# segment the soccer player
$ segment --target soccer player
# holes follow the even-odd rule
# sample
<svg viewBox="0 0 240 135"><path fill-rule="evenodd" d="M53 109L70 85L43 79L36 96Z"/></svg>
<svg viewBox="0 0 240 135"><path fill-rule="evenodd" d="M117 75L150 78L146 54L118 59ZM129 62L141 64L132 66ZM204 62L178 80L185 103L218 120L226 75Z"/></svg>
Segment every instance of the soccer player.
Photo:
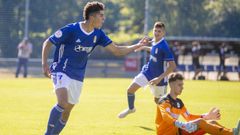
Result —
<svg viewBox="0 0 240 135"><path fill-rule="evenodd" d="M159 101L159 103L157 109L156 122L155 120L156 125L156 129L157 135L177 135L175 134L182 135L202 135L206 133L212 134L215 135L239 135L240 127L240 120L237 127L238 128L230 129L229 129L223 126L216 122L216 120L219 120L221 115L219 109L215 108L211 109L209 112L202 115L198 115L190 114L184 105L184 104L181 99L177 98L182 92L184 83L183 82L183 76L178 73L174 73L169 76L170 93L169 94L162 97ZM182 122L177 119L181 115L188 122Z"/></svg>
<svg viewBox="0 0 240 135"><path fill-rule="evenodd" d="M222 43L220 47L218 52L219 54L220 63L219 64L219 69L217 77L217 80L223 80L221 79L225 80L228 80L227 75L225 62L228 57L226 55L228 51L228 49L225 43ZM223 75L221 77L221 75L223 71Z"/></svg>
<svg viewBox="0 0 240 135"><path fill-rule="evenodd" d="M154 37L153 40L152 45L151 47L143 46L137 49L136 50L136 51L145 50L149 52L150 52L150 57L149 62L145 65L143 67L141 72L136 76L131 84L127 90L128 106L128 108L122 111L118 116L119 118L123 118L127 116L127 115L135 112L134 102L135 100L135 93L140 87L144 87L148 85L150 86L151 91L154 96L155 102L157 102L162 95L166 94L167 86L167 75L173 71L176 67L176 66L172 52L171 52L167 42L164 38L165 32L165 26L163 22L157 22L154 24L153 33Z"/></svg>
<svg viewBox="0 0 240 135"><path fill-rule="evenodd" d="M51 76L53 83L57 99L57 103L52 109L50 113L49 120L47 125L47 129L45 135L55 135L59 134L64 127L70 115L72 109L79 99L83 83L86 66L89 56L93 50L97 45L104 47L109 51L118 56L127 54L134 51L134 50L143 45L147 44L147 40L144 38L137 44L129 46L117 46L106 36L104 32L100 29L105 19L104 12L104 4L99 2L89 2L85 5L83 13L84 21L75 23L69 24L58 30L43 43L42 54L42 66L45 76L49 77ZM47 61L48 55L53 44L56 47L54 55L53 62L50 67L50 70Z"/></svg>
<svg viewBox="0 0 240 135"><path fill-rule="evenodd" d="M193 41L192 44L192 63L194 67L195 72L194 73L193 80L196 80L198 75L202 70L201 66L199 62L199 58L201 53L201 47L199 42L195 41Z"/></svg>
<svg viewBox="0 0 240 135"><path fill-rule="evenodd" d="M18 78L21 68L22 67L24 68L23 77L26 78L27 78L28 72L28 61L32 52L32 45L28 39L26 38L24 38L23 41L20 42L17 48L18 50L18 60L16 72L15 77Z"/></svg>

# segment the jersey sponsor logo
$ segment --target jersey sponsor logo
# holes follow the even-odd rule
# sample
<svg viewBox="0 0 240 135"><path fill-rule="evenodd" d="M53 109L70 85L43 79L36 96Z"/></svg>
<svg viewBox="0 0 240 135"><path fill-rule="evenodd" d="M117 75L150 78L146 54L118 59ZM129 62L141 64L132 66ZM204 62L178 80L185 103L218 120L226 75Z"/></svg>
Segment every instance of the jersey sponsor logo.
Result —
<svg viewBox="0 0 240 135"><path fill-rule="evenodd" d="M63 31L59 30L57 31L56 31L54 35L55 35L56 38L58 38L62 37L62 32Z"/></svg>
<svg viewBox="0 0 240 135"><path fill-rule="evenodd" d="M76 43L80 43L81 41L82 40L78 39L77 38Z"/></svg>
<svg viewBox="0 0 240 135"><path fill-rule="evenodd" d="M81 52L86 51L84 52L90 53L93 47L84 47L80 45L76 45L74 49L76 52Z"/></svg>

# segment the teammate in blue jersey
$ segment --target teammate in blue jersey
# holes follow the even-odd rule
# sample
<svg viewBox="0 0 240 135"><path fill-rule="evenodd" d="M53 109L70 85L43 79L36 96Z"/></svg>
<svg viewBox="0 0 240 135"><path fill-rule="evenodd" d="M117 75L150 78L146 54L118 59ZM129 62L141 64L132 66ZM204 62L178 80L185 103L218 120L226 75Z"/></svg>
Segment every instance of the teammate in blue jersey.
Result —
<svg viewBox="0 0 240 135"><path fill-rule="evenodd" d="M157 103L159 99L162 95L166 94L167 88L167 78L168 74L172 72L176 67L176 65L174 61L173 55L169 48L168 44L164 38L165 32L165 27L164 23L160 22L156 22L154 25L153 32L154 38L151 47L143 46L135 50L138 51L145 50L149 52L150 52L150 57L149 62L145 65L143 67L141 72L136 76L131 84L127 90L128 106L128 108L122 111L118 116L119 118L123 118L127 116L128 114L136 112L135 111L134 103L135 99L135 93L140 87L144 87L148 85L150 86L151 91L154 96L155 102Z"/></svg>
<svg viewBox="0 0 240 135"><path fill-rule="evenodd" d="M47 125L47 129L45 135L58 135L64 127L70 115L71 111L74 106L78 101L80 96L84 78L85 71L88 59L89 56L96 46L99 45L106 48L109 51L118 56L127 54L144 45L147 45L147 41L145 37L137 44L129 46L118 46L114 44L104 32L100 29L103 23L105 18L104 13L104 4L97 2L89 2L85 5L83 15L85 21L69 24L58 30L43 43L42 56L42 66L45 76L53 78L52 79L57 99L57 103L52 109L50 113L49 120ZM47 61L48 55L53 44L56 48L55 50L53 62L49 68Z"/></svg>

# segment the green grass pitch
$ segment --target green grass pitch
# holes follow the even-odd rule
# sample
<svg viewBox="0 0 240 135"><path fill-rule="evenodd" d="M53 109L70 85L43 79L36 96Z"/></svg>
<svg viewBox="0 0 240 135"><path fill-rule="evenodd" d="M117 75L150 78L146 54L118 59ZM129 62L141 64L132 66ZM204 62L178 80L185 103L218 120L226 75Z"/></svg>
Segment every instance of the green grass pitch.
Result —
<svg viewBox="0 0 240 135"><path fill-rule="evenodd" d="M136 95L136 105L137 110L135 114L130 115L124 119L118 119L117 114L127 107L126 90L132 79L115 79L111 78L107 79L93 78L87 78L84 83L83 90L80 99L80 103L76 105L72 112L68 123L62 133L64 135L146 135L155 135L155 126L154 122L155 118L156 105L154 103L148 87L146 90L139 90ZM5 79L0 79L0 108L0 135L37 135L44 134L50 110L57 100L52 90L52 85L50 79L36 79L32 78L26 79L20 79L9 78ZM219 122L229 128L235 127L237 120L240 119L240 83L238 82L197 81L185 81L184 90L180 97L184 102L186 106L191 113L198 114L205 113L212 107L217 107L221 109L222 117Z"/></svg>

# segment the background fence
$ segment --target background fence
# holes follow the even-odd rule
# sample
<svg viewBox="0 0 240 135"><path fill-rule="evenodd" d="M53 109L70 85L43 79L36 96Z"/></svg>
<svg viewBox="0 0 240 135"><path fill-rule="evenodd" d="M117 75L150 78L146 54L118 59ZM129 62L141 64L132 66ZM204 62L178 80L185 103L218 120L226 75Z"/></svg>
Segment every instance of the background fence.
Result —
<svg viewBox="0 0 240 135"><path fill-rule="evenodd" d="M218 69L219 59L216 52L222 42L228 43L230 50L227 54L231 56L226 61L228 75L231 80L237 80L237 70L239 70L238 61L240 54L240 33L239 29L240 23L240 0L217 0L219 1L211 0L194 1L188 0L171 0L167 1L157 0L121 0L117 1L105 0L98 0L106 5L106 10L105 12L106 18L103 29L110 38L117 43L124 45L134 43L145 34L152 37L152 27L155 21L163 21L166 26L166 38L171 46L176 41L185 46L186 50L180 57L179 66L179 70L185 74L187 78L191 78L192 74L191 58L190 54L192 41L200 41L204 54L202 62L204 68L208 79L213 79ZM30 61L29 73L33 76L41 77L41 66L40 61L42 44L44 40L58 29L66 24L83 20L82 12L84 5L90 0L73 0L69 1L59 0L4 0L0 0L0 66L1 72L0 77L6 74L14 74L17 58L17 44L27 35L33 45L33 52ZM140 70L144 60L140 59L140 53L133 57L138 61L128 59L133 56L121 57L115 57L103 48L97 47L94 51L88 64L88 69L86 75L90 77L133 77ZM135 69L135 71L125 71L125 65L129 66L130 70ZM26 25L28 32L26 34ZM137 68L133 66L137 64Z"/></svg>
<svg viewBox="0 0 240 135"><path fill-rule="evenodd" d="M98 60L90 59L88 63L86 73L86 77L121 77L125 77L132 78L139 73L140 65L139 61L139 57L130 57L130 61L129 58L117 60ZM215 55L210 55L206 56L200 57L200 62L203 68L203 70L202 75L203 75L209 80L216 80L217 76L217 73L219 69L219 57ZM184 75L186 79L190 79L192 78L194 73L193 69L192 60L192 56L190 55L180 55L179 58L179 65L177 69L180 72ZM4 77L6 75L14 77L15 75L14 74L16 69L16 65L17 59L15 58L0 58L0 77ZM236 56L232 56L226 60L226 65L227 77L231 80L238 80L238 73L239 69L238 62L239 58ZM43 77L41 66L41 59L33 58L29 60L29 75L33 77ZM50 59L49 62L51 61Z"/></svg>

